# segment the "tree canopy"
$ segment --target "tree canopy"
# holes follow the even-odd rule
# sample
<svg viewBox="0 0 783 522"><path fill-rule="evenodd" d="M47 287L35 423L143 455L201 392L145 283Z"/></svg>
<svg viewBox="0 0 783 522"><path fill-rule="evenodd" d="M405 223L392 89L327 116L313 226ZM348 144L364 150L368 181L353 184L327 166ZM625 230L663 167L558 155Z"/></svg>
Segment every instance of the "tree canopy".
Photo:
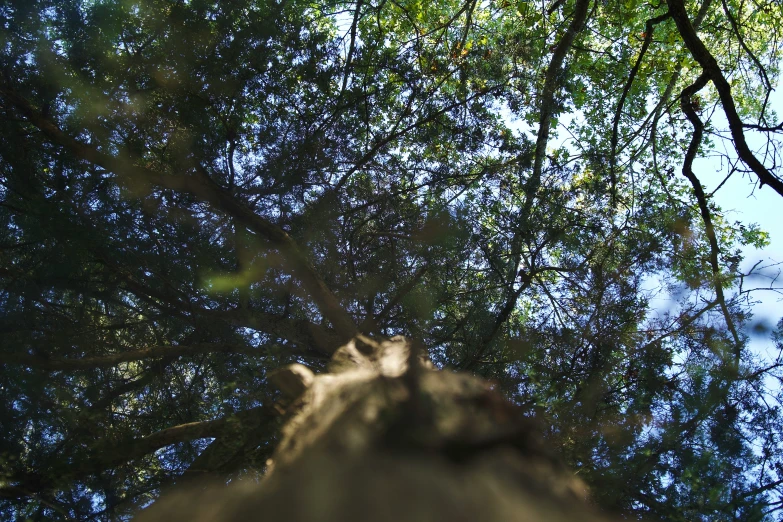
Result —
<svg viewBox="0 0 783 522"><path fill-rule="evenodd" d="M353 2L294 0L31 0L0 3L0 334L0 518L26 520L123 520L154 500L171 483L204 474L226 478L261 474L276 441L278 424L267 374L284 363L301 362L318 371L334 350L358 332L380 336L401 334L420 340L438 366L482 374L547 427L547 440L591 487L596 504L627 517L674 520L783 520L782 359L767 360L747 349L752 315L751 274L740 271L743 246L764 247L769 236L756 225L732 221L705 190L693 159L721 152L730 172L783 195L782 122L768 104L783 58L783 10L778 0L559 0L536 3L525 0L357 0ZM781 328L769 343L783 349Z"/></svg>

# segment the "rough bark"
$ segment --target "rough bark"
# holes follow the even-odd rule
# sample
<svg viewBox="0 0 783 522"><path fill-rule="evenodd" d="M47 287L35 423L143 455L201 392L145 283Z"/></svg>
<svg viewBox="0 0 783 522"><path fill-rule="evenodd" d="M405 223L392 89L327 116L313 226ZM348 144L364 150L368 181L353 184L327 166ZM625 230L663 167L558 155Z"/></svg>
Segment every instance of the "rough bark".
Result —
<svg viewBox="0 0 783 522"><path fill-rule="evenodd" d="M139 522L263 521L268 522L437 521L607 521L587 503L585 486L550 454L537 435L533 422L506 400L488 382L467 374L435 370L412 344L401 337L378 341L360 335L334 353L328 373L316 375L300 364L287 367L272 377L280 388L287 417L278 446L261 484L240 481L227 487L220 485L201 486L169 494L139 515Z"/></svg>

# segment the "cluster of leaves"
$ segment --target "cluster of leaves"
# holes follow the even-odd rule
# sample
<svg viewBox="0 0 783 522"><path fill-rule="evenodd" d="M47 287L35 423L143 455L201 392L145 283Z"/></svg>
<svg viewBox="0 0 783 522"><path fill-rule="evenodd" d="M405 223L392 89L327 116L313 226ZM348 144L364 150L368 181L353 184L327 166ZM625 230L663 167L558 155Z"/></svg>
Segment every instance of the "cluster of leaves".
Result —
<svg viewBox="0 0 783 522"><path fill-rule="evenodd" d="M545 424L550 441L592 486L597 504L626 515L682 520L779 520L783 501L779 360L766 362L749 354L741 327L751 319L738 268L738 248L765 245L765 233L724 219L689 169L694 156L721 136L707 117L728 104L720 89L703 91L695 118L695 97L679 95L706 74L705 57L692 49L695 36L731 83L738 124L727 111L732 133L757 130L768 138L768 155L756 166L737 145L742 164L777 191L781 176L774 168L781 128L766 101L780 62L783 15L773 1L671 2L560 0L547 5L523 1L421 0L335 2L231 0L33 0L0 6L0 282L0 517L12 519L112 520L128 518L169 484L207 473L224 477L262 473L278 427L265 374L292 360L320 369L332 351L357 331L380 335L404 334L422 340L438 365L484 374ZM684 27L679 9L689 12L698 33ZM673 305L665 311L653 305L662 293Z"/></svg>

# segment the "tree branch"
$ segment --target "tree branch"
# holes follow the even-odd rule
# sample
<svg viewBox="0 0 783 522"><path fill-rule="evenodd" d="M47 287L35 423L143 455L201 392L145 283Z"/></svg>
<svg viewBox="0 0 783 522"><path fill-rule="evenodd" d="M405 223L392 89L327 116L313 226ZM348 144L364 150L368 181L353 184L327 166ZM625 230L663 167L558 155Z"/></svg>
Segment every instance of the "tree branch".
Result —
<svg viewBox="0 0 783 522"><path fill-rule="evenodd" d="M519 288L514 288L518 273L521 254L521 246L536 195L539 190L552 118L554 114L555 94L561 84L560 78L565 58L577 35L583 28L586 21L591 0L577 0L572 15L572 19L564 35L557 43L546 71L544 86L539 98L539 127L536 141L533 170L524 187L525 201L518 218L519 224L510 244L510 261L506 267L506 277L507 287L503 306L488 334L482 341L482 345L475 356L471 361L463 361L460 366L467 369L479 359L507 318L522 291L529 285L529 281L521 283Z"/></svg>
<svg viewBox="0 0 783 522"><path fill-rule="evenodd" d="M228 415L216 420L186 423L161 430L147 436L114 445L109 448L97 447L103 444L110 444L105 440L99 440L98 445L91 450L89 458L84 459L61 457L50 465L40 467L49 470L46 475L38 474L27 474L6 479L6 486L0 487L0 498L16 499L35 495L63 484L110 469L129 461L142 457L159 449L173 444L205 438L218 437L227 434L257 430L277 417L276 412L268 406L262 406Z"/></svg>
<svg viewBox="0 0 783 522"><path fill-rule="evenodd" d="M712 82L717 91L727 119L737 153L740 158L757 176L761 186L768 184L783 197L783 181L763 165L748 147L743 131L743 123L738 114L729 84L715 59L698 36L688 17L684 4L684 0L668 0L670 11L683 41L693 57L702 68L704 76Z"/></svg>
<svg viewBox="0 0 783 522"><path fill-rule="evenodd" d="M723 291L718 257L720 250L711 217L706 195L698 178L692 171L692 165L702 141L704 126L693 107L692 96L707 84L708 78L707 74L702 74L695 83L685 88L681 95L681 108L692 125L694 130L684 161L682 172L692 185L705 227L705 231L710 245L710 262L712 269L712 277L717 299L730 332L734 340L735 346L734 352L735 362L739 363L741 342L732 318L728 309Z"/></svg>
<svg viewBox="0 0 783 522"><path fill-rule="evenodd" d="M252 355L264 355L264 350L245 345L224 343L200 343L189 345L166 345L152 346L141 349L95 357L85 357L76 359L66 358L50 358L20 353L0 353L0 364L15 365L20 365L52 371L62 371L112 367L122 363L154 358L185 356L208 353L238 353Z"/></svg>
<svg viewBox="0 0 783 522"><path fill-rule="evenodd" d="M644 40L638 57L630 73L627 81L624 87L614 115L611 139L610 174L611 189L611 205L614 206L616 199L616 195L617 177L616 173L618 132L619 123L625 101L632 86L647 50L652 41L654 26L672 17L668 11L660 16L646 20Z"/></svg>
<svg viewBox="0 0 783 522"><path fill-rule="evenodd" d="M409 281L402 285L396 293L383 308L380 312L373 317L367 317L360 326L360 331L368 331L376 327L378 321L386 317L391 311L419 282L429 269L429 264L424 264L415 272Z"/></svg>
<svg viewBox="0 0 783 522"><path fill-rule="evenodd" d="M582 29L587 17L590 0L577 0L572 16L573 17L564 35L556 45L545 75L545 80L539 103L540 115L535 151L533 171L531 176L532 188L537 190L541 176L551 124L551 120L554 114L554 100L555 94L561 83L559 78L566 55L570 49L577 35ZM529 200L535 192L528 192Z"/></svg>
<svg viewBox="0 0 783 522"><path fill-rule="evenodd" d="M77 157L115 173L122 183L134 187L143 184L189 193L198 199L235 218L240 223L261 236L281 251L290 265L290 270L302 283L323 314L333 325L339 334L346 339L354 336L358 331L356 325L292 238L280 227L258 215L211 179L203 167L196 165L194 174L176 175L166 175L135 165L132 158L124 154L115 157L78 141L64 132L49 119L45 117L26 100L0 83L0 94L13 104L21 113L51 141L66 148Z"/></svg>

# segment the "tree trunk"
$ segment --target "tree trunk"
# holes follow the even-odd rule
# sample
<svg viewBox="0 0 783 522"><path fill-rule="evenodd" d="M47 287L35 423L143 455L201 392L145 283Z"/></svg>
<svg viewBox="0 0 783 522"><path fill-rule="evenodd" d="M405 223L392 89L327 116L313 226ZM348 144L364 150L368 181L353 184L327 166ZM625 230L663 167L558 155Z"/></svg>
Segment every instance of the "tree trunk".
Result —
<svg viewBox="0 0 783 522"><path fill-rule="evenodd" d="M193 487L186 491L172 493L142 512L138 521L190 522L213 521L317 522L392 521L396 522L513 521L607 520L586 504L586 487L568 471L544 447L530 419L496 392L488 382L467 374L435 370L414 345L400 336L380 342L360 335L334 353L328 373L316 375L300 364L281 369L272 377L281 390L287 417L277 448L262 482L240 481L227 487L220 485Z"/></svg>

